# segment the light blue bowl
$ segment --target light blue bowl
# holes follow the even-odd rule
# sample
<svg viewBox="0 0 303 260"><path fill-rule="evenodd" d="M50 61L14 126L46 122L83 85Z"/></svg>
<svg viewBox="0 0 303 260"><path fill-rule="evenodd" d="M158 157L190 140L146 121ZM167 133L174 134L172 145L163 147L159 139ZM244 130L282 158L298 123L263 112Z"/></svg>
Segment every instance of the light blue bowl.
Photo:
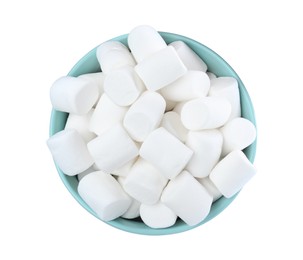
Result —
<svg viewBox="0 0 303 260"><path fill-rule="evenodd" d="M199 55L206 63L208 67L208 70L219 76L230 76L238 79L241 101L242 117L247 118L256 125L253 106L248 93L239 77L229 64L225 61L217 54L209 48L198 42L189 38L175 34L164 32L159 32L167 43L179 40L183 41ZM195 226L189 226L179 219L174 226L163 229L153 229L145 225L140 219L134 220L129 220L121 218L105 223L122 230L134 233L148 235L164 235L182 232L195 228L209 221L220 213L234 200L237 194L229 199L223 197L218 200L212 205L211 210L207 218L197 225ZM96 57L96 48L94 48L81 59L72 69L68 74L71 76L78 76L82 74L96 72L100 71L100 67ZM56 166L58 173L66 187L76 200L88 211L93 215L98 218L97 216L86 203L82 200L77 191L78 181L76 177L67 176ZM53 110L51 115L50 126L50 136L64 129L68 115L69 114ZM253 162L255 157L256 149L256 140L254 143L244 150L244 152L249 160ZM123 35L112 39L127 45L127 35Z"/></svg>

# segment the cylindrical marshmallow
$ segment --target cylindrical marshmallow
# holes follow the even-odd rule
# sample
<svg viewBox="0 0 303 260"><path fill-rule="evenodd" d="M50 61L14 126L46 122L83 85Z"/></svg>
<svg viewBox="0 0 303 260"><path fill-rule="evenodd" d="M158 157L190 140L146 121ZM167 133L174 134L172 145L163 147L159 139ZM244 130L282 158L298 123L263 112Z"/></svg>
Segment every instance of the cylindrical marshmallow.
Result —
<svg viewBox="0 0 303 260"><path fill-rule="evenodd" d="M124 119L123 124L126 129L131 137L138 142L142 142L155 128L159 126L164 112L166 104L164 98L159 94L155 92L146 91L137 99L129 109L125 115Z"/></svg>
<svg viewBox="0 0 303 260"><path fill-rule="evenodd" d="M210 85L210 81L206 73L202 71L188 71L186 74L167 86L161 89L161 93L165 99L176 101L183 101L197 98L201 97L205 97L208 93Z"/></svg>
<svg viewBox="0 0 303 260"><path fill-rule="evenodd" d="M66 175L73 176L78 174L84 171L90 167L94 163L93 159L89 153L85 142L78 132L73 129L66 129L68 130L63 130L50 137L47 141L48 148L52 154L54 160L57 165Z"/></svg>
<svg viewBox="0 0 303 260"><path fill-rule="evenodd" d="M148 57L139 63L135 66L135 70L139 76L144 82L147 89L154 91L158 90L170 84L179 78L183 76L188 71L177 54L175 50L172 46L169 46Z"/></svg>
<svg viewBox="0 0 303 260"><path fill-rule="evenodd" d="M212 182L209 178L210 177L207 177L203 178L196 178L200 184L204 186L205 188L213 198L213 202L214 202L219 199L222 195L221 193Z"/></svg>
<svg viewBox="0 0 303 260"><path fill-rule="evenodd" d="M241 150L247 147L251 144L253 143L256 138L256 129L253 123L248 120L244 118L234 118L222 127L220 130L222 132L224 140L223 144L222 155L223 156L235 150Z"/></svg>
<svg viewBox="0 0 303 260"><path fill-rule="evenodd" d="M206 73L211 81L213 79L216 78L218 77L214 74L214 73L207 71Z"/></svg>
<svg viewBox="0 0 303 260"><path fill-rule="evenodd" d="M144 89L144 85L140 78L136 74L133 67L128 66L110 71L106 76L104 82L104 91L108 96L116 105L123 106L128 106L132 104L139 96Z"/></svg>
<svg viewBox="0 0 303 260"><path fill-rule="evenodd" d="M92 83L97 85L99 90L99 98L103 93L104 91L103 86L105 75L105 74L101 72L98 72L94 73L89 73L80 75L79 78L84 78L90 80Z"/></svg>
<svg viewBox="0 0 303 260"><path fill-rule="evenodd" d="M212 129L220 127L226 123L230 115L231 111L231 106L227 99L223 98L215 97L206 97L202 98L196 99L186 102L182 108L181 113L181 120L184 125L187 129L195 131L197 130Z"/></svg>
<svg viewBox="0 0 303 260"><path fill-rule="evenodd" d="M87 204L98 216L101 220L105 221L109 221L119 217L126 212L129 207L131 203L131 199L123 190L117 181L110 174L104 173L101 171L96 171L87 175L80 180L78 187L78 192L81 197Z"/></svg>
<svg viewBox="0 0 303 260"><path fill-rule="evenodd" d="M86 114L93 106L97 100L99 96L99 90L97 85L92 83L90 80L83 78L77 78L69 76L64 76L55 81L52 86L50 90L50 97L53 108L60 111L81 115Z"/></svg>
<svg viewBox="0 0 303 260"><path fill-rule="evenodd" d="M214 130L193 131L189 131L187 139L185 145L193 151L193 155L185 168L195 177L202 178L208 176L213 168L217 163L219 161L222 149L223 139L222 135L219 130L213 129Z"/></svg>
<svg viewBox="0 0 303 260"><path fill-rule="evenodd" d="M223 97L227 99L230 102L231 106L231 113L229 119L230 120L234 118L242 116L241 115L241 107L238 83L236 79L232 77L219 77L211 80L211 85L209 91L209 96L212 97Z"/></svg>
<svg viewBox="0 0 303 260"><path fill-rule="evenodd" d="M207 191L191 174L186 171L184 171L168 183L163 192L161 198L161 202L165 204L169 208L187 224L190 226L196 225L197 224L204 220L209 213L212 203L213 198Z"/></svg>
<svg viewBox="0 0 303 260"><path fill-rule="evenodd" d="M107 173L111 173L113 171L118 169L125 164L135 158L138 154L138 150L137 146L134 142L128 135L124 129L120 124L117 124L101 135L91 141L87 145L88 149L90 153L94 159L96 166L101 170Z"/></svg>
<svg viewBox="0 0 303 260"><path fill-rule="evenodd" d="M128 36L128 44L131 51L135 59L138 63L140 62L151 55L167 47L167 45L159 33L153 28L149 26L145 25L140 25L142 26L138 26L131 31Z"/></svg>
<svg viewBox="0 0 303 260"><path fill-rule="evenodd" d="M176 221L177 217L177 215L169 208L161 202L155 203L157 204L151 205L141 204L140 209L140 216L143 222L148 226L152 228L166 228L174 225Z"/></svg>
<svg viewBox="0 0 303 260"><path fill-rule="evenodd" d="M99 101L91 118L89 125L89 130L97 134L98 135L100 135L118 123L122 123L124 117L126 112L127 112L127 108L116 105L106 94L103 94L99 100Z"/></svg>
<svg viewBox="0 0 303 260"><path fill-rule="evenodd" d="M88 128L91 117L94 111L94 109L91 109L87 114L83 115L81 115L69 114L65 127L65 129L74 129L78 131L78 132L82 137L86 143L96 137L96 135L92 132Z"/></svg>
<svg viewBox="0 0 303 260"><path fill-rule="evenodd" d="M160 126L163 127L169 132L179 139L180 141L185 142L185 141L187 138L188 131L184 126L181 121L180 115L177 113L173 111L169 111L171 112L167 112L163 115L162 120Z"/></svg>
<svg viewBox="0 0 303 260"><path fill-rule="evenodd" d="M179 56L184 64L187 68L189 70L199 70L205 72L207 71L207 66L203 60L186 44L182 41L177 41L170 43L169 46L173 46L176 50Z"/></svg>
<svg viewBox="0 0 303 260"><path fill-rule="evenodd" d="M224 197L230 198L231 197L241 190L242 187L255 175L256 171L254 167L242 151L237 150L230 153L219 162L214 168L210 174L209 177L218 190L222 193Z"/></svg>
<svg viewBox="0 0 303 260"><path fill-rule="evenodd" d="M160 127L152 132L146 139L143 143L140 149L140 156L149 162L163 174L167 179L172 179L178 175L184 168L192 156L193 151L186 146L172 134L162 127Z"/></svg>
<svg viewBox="0 0 303 260"><path fill-rule="evenodd" d="M140 207L141 203L138 201L134 199L133 198L130 206L126 212L120 217L122 217L126 219L132 219L136 218L140 216Z"/></svg>
<svg viewBox="0 0 303 260"><path fill-rule="evenodd" d="M111 172L111 174L117 176L126 177L129 173L131 168L137 159L137 157L135 157L135 158L125 164L119 168Z"/></svg>
<svg viewBox="0 0 303 260"><path fill-rule="evenodd" d="M135 162L129 173L125 179L123 187L126 192L132 197L142 203L150 205L156 203L159 199L161 195L163 189L167 183L167 179L152 165L148 162L140 158Z"/></svg>
<svg viewBox="0 0 303 260"><path fill-rule="evenodd" d="M125 46L121 43L113 41L109 41L102 44L97 48L96 55L101 68L102 72L107 73L115 69L121 68L125 66L135 66L136 63L132 55L126 46Z"/></svg>

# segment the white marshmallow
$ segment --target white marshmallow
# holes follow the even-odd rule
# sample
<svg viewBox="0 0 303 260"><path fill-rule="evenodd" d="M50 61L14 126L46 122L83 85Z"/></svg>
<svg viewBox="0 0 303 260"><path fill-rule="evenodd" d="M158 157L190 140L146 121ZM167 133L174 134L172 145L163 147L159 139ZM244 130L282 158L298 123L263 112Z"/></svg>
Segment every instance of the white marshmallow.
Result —
<svg viewBox="0 0 303 260"><path fill-rule="evenodd" d="M178 102L175 106L173 110L175 112L179 114L180 116L183 107L187 102L188 101L184 101L182 102Z"/></svg>
<svg viewBox="0 0 303 260"><path fill-rule="evenodd" d="M191 131L188 133L188 137L185 144L188 147L194 152L192 157L185 168L195 177L202 178L208 176L213 168L219 161L222 149L223 139L222 135L219 130L213 129L214 130L195 131Z"/></svg>
<svg viewBox="0 0 303 260"><path fill-rule="evenodd" d="M97 48L96 55L101 68L102 72L107 73L115 69L121 68L125 66L135 66L136 63L132 55L126 46L125 46L121 43L113 41L109 41L102 44Z"/></svg>
<svg viewBox="0 0 303 260"><path fill-rule="evenodd" d="M214 74L214 73L207 71L206 73L211 81L213 79L216 78L218 77Z"/></svg>
<svg viewBox="0 0 303 260"><path fill-rule="evenodd" d="M118 169L125 164L135 158L138 154L138 149L136 145L133 141L128 135L124 129L120 124L117 124L101 135L91 141L87 145L88 149L94 160L98 168L107 173L111 173L113 171Z"/></svg>
<svg viewBox="0 0 303 260"><path fill-rule="evenodd" d="M84 78L90 80L92 83L97 85L99 90L99 98L103 93L104 91L103 86L105 75L103 72L97 72L95 73L91 73L83 74L77 77L82 78Z"/></svg>
<svg viewBox="0 0 303 260"><path fill-rule="evenodd" d="M224 140L223 145L222 156L224 156L234 150L241 150L247 147L251 144L253 143L256 138L256 129L253 123L248 120L244 118L234 118L222 127L220 130L222 132Z"/></svg>
<svg viewBox="0 0 303 260"><path fill-rule="evenodd" d="M212 182L209 178L210 177L206 177L204 178L196 178L200 184L204 186L205 188L213 198L213 202L214 202L220 198L222 197L222 195L221 193Z"/></svg>
<svg viewBox="0 0 303 260"><path fill-rule="evenodd" d="M183 101L201 97L205 97L208 93L210 86L210 81L206 73L201 71L188 71L186 74L167 86L161 89L161 93L165 99L168 99L174 101Z"/></svg>
<svg viewBox="0 0 303 260"><path fill-rule="evenodd" d="M104 82L104 91L112 101L116 104L120 106L129 106L138 98L140 94L145 88L143 83L140 79L135 72L133 67L128 66L110 71L106 76Z"/></svg>
<svg viewBox="0 0 303 260"><path fill-rule="evenodd" d="M84 177L89 174L96 171L96 169L92 166L90 167L86 170L78 174L77 173L77 178L79 182L83 177Z"/></svg>
<svg viewBox="0 0 303 260"><path fill-rule="evenodd" d="M142 25L135 28L129 33L128 38L128 44L131 51L134 57L138 63L140 62L151 55L167 47L167 45L159 33L153 28L149 26L145 25Z"/></svg>
<svg viewBox="0 0 303 260"><path fill-rule="evenodd" d="M165 108L166 103L163 97L159 94L155 92L147 91L140 96L137 100L129 109L125 115L124 119L123 124L125 128L133 139L139 142L144 141L147 136L156 128L158 127L161 121Z"/></svg>
<svg viewBox="0 0 303 260"><path fill-rule="evenodd" d="M230 153L219 162L212 171L209 176L210 179L217 188L223 195L225 197L229 198L231 197L241 190L242 187L254 176L256 172L254 167L242 151L237 150Z"/></svg>
<svg viewBox="0 0 303 260"><path fill-rule="evenodd" d="M131 168L137 159L137 157L135 157L135 158L125 164L119 168L111 172L111 174L115 175L116 176L126 177L129 173Z"/></svg>
<svg viewBox="0 0 303 260"><path fill-rule="evenodd" d="M141 204L140 209L140 215L143 222L148 226L152 228L166 228L174 225L176 221L177 217L177 216L172 210L162 203L158 202L157 204L151 205Z"/></svg>
<svg viewBox="0 0 303 260"><path fill-rule="evenodd" d="M50 90L50 97L53 108L60 111L81 115L86 114L93 106L97 100L99 96L99 90L97 85L92 83L91 81L84 78L77 78L69 76L65 76L56 80L53 84Z"/></svg>
<svg viewBox="0 0 303 260"><path fill-rule="evenodd" d="M77 131L73 129L66 129L68 130L63 130L50 137L47 141L48 148L52 154L53 158L57 165L66 175L73 176L78 174L84 171L90 167L94 163L93 159L87 150L86 143Z"/></svg>
<svg viewBox="0 0 303 260"><path fill-rule="evenodd" d="M231 106L229 102L225 98L213 97L204 97L202 98L196 99L186 102L183 106L181 112L181 120L184 125L187 129L195 131L198 130L211 129L220 127L226 123L230 115L231 111Z"/></svg>
<svg viewBox="0 0 303 260"><path fill-rule="evenodd" d="M230 120L236 117L240 117L241 115L241 107L238 83L236 79L232 77L219 77L211 80L211 85L209 91L209 96L212 97L223 97L227 99L230 102L231 106L231 113L229 119Z"/></svg>
<svg viewBox="0 0 303 260"><path fill-rule="evenodd" d="M160 126L163 127L169 132L179 139L180 141L185 142L185 141L187 137L188 131L183 125L179 114L173 111L169 111L171 112L167 112L163 115L162 120Z"/></svg>
<svg viewBox="0 0 303 260"><path fill-rule="evenodd" d="M162 127L160 127L152 132L146 139L143 143L140 150L140 156L152 164L168 179L172 179L178 175L184 168L192 156L193 152L172 134Z"/></svg>
<svg viewBox="0 0 303 260"><path fill-rule="evenodd" d="M147 89L150 90L155 91L164 87L170 84L179 78L183 76L188 71L178 56L175 50L172 46L169 46L148 57L139 63L135 66L135 70L139 76L145 84Z"/></svg>
<svg viewBox="0 0 303 260"><path fill-rule="evenodd" d="M110 174L104 173L101 171L96 171L87 175L80 180L78 187L78 192L81 197L88 205L98 216L101 220L105 221L109 221L119 217L126 212L131 204L131 200L129 196L125 193L117 181Z"/></svg>
<svg viewBox="0 0 303 260"><path fill-rule="evenodd" d="M165 102L166 100L166 105L165 112L172 111L177 104L177 102L169 100L166 99Z"/></svg>
<svg viewBox="0 0 303 260"><path fill-rule="evenodd" d="M207 66L203 60L186 44L182 41L177 41L170 43L169 46L173 46L176 50L179 56L184 64L187 68L189 70L199 70L205 72L207 71Z"/></svg>
<svg viewBox="0 0 303 260"><path fill-rule="evenodd" d="M100 99L91 118L89 125L89 130L99 135L103 134L105 132L113 126L117 124L118 123L122 123L124 117L126 112L127 112L127 108L116 105L106 94L103 94Z"/></svg>
<svg viewBox="0 0 303 260"><path fill-rule="evenodd" d="M213 200L211 195L207 191L191 174L186 171L184 171L168 183L162 194L161 198L161 202L165 204L168 207L187 224L190 226L196 225L197 224L204 220L209 213L211 206Z"/></svg>
<svg viewBox="0 0 303 260"><path fill-rule="evenodd" d="M130 206L128 209L121 217L128 219L132 219L136 218L140 216L140 209L141 203L138 201L134 199L133 198Z"/></svg>
<svg viewBox="0 0 303 260"><path fill-rule="evenodd" d="M94 109L91 109L87 114L83 115L81 115L69 114L65 127L65 129L74 129L78 131L78 132L82 137L86 143L96 137L96 135L92 132L88 128L90 120L94 111Z"/></svg>
<svg viewBox="0 0 303 260"><path fill-rule="evenodd" d="M123 186L124 190L132 197L142 203L150 205L156 203L159 199L161 195L163 189L167 183L167 179L152 165L148 162L140 158L135 162L129 173L125 179Z"/></svg>

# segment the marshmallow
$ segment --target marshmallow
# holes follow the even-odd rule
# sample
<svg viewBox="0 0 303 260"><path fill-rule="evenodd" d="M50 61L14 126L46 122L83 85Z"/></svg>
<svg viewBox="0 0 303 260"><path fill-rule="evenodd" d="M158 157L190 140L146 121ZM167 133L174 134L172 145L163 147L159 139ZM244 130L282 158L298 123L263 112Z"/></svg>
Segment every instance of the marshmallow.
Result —
<svg viewBox="0 0 303 260"><path fill-rule="evenodd" d="M140 207L141 203L138 201L134 199L133 198L130 206L128 209L121 217L128 219L132 219L136 218L140 216Z"/></svg>
<svg viewBox="0 0 303 260"><path fill-rule="evenodd" d="M177 104L177 102L166 99L165 102L166 100L166 105L165 112L172 111Z"/></svg>
<svg viewBox="0 0 303 260"><path fill-rule="evenodd" d="M136 72L145 84L147 89L154 91L158 90L170 84L176 80L181 77L188 71L178 56L175 50L172 46L169 46L157 52L138 63L135 67Z"/></svg>
<svg viewBox="0 0 303 260"><path fill-rule="evenodd" d="M98 72L94 73L90 73L84 74L77 76L80 78L84 78L91 81L92 83L97 85L99 90L99 97L103 94L104 90L103 91L103 86L105 75L105 74L101 72Z"/></svg>
<svg viewBox="0 0 303 260"><path fill-rule="evenodd" d="M207 177L203 178L196 178L200 184L204 186L204 187L213 198L213 202L214 202L219 199L222 195L221 193L212 182L209 178L210 177Z"/></svg>
<svg viewBox="0 0 303 260"><path fill-rule="evenodd" d="M188 101L184 101L182 102L178 102L175 106L173 110L175 112L179 114L180 116L183 107L187 102Z"/></svg>
<svg viewBox="0 0 303 260"><path fill-rule="evenodd" d="M207 191L191 174L186 171L184 171L168 183L162 194L161 198L161 202L165 204L169 208L187 224L190 226L194 226L204 220L209 213L211 206L213 198Z"/></svg>
<svg viewBox="0 0 303 260"><path fill-rule="evenodd" d="M109 221L119 217L126 212L131 204L131 200L129 196L125 193L117 181L110 174L104 173L101 171L96 171L87 175L80 180L78 187L78 192L81 197L87 204L98 216L101 220L105 221Z"/></svg>
<svg viewBox="0 0 303 260"><path fill-rule="evenodd" d="M217 188L223 195L224 197L229 198L233 196L240 191L243 186L255 175L256 171L254 167L250 162L242 151L237 150L230 153L219 162L212 171L209 176L210 179Z"/></svg>
<svg viewBox="0 0 303 260"><path fill-rule="evenodd" d="M206 73L211 81L213 79L216 78L218 77L214 74L214 73L207 71Z"/></svg>
<svg viewBox="0 0 303 260"><path fill-rule="evenodd" d="M125 164L119 168L111 172L111 174L117 176L126 177L128 175L131 168L137 159L137 157L135 157L135 158Z"/></svg>
<svg viewBox="0 0 303 260"><path fill-rule="evenodd" d="M220 130L222 132L224 140L223 144L222 155L223 156L235 150L241 150L247 147L251 144L253 143L256 138L256 129L253 123L248 120L244 118L234 118L222 127Z"/></svg>
<svg viewBox="0 0 303 260"><path fill-rule="evenodd" d="M184 64L187 68L189 70L199 70L205 72L207 71L207 66L203 60L186 44L182 41L177 41L170 43L169 46L173 46L176 50L179 56Z"/></svg>
<svg viewBox="0 0 303 260"><path fill-rule="evenodd" d="M200 130L217 128L225 124L230 116L231 110L231 106L229 102L225 98L211 97L206 97L202 98L196 99L186 102L181 109L181 120L184 125L187 129L195 131L196 130Z"/></svg>
<svg viewBox="0 0 303 260"><path fill-rule="evenodd" d="M55 81L52 86L50 90L50 97L52 105L55 110L63 111L64 112L82 115L86 114L93 106L97 100L99 96L99 90L97 85L92 83L91 81L84 78L77 78L69 76L64 76Z"/></svg>
<svg viewBox="0 0 303 260"><path fill-rule="evenodd" d="M219 77L211 80L211 84L209 92L209 96L212 97L223 97L227 99L230 102L231 106L231 113L229 119L230 120L236 117L240 117L241 115L241 110L240 97L239 92L238 83L236 79L231 77Z"/></svg>
<svg viewBox="0 0 303 260"><path fill-rule="evenodd" d="M139 96L145 87L141 80L134 71L133 67L129 66L110 71L106 76L104 82L104 91L108 96L116 105L123 106L128 106L132 104Z"/></svg>
<svg viewBox="0 0 303 260"><path fill-rule="evenodd" d="M136 63L132 55L126 46L125 47L122 43L113 41L109 41L102 44L97 48L96 55L101 68L102 72L107 73L115 69L121 68L127 66L135 66Z"/></svg>
<svg viewBox="0 0 303 260"><path fill-rule="evenodd" d="M117 124L118 123L122 123L124 116L127 111L127 108L116 105L106 94L103 94L100 98L100 99L91 118L89 125L89 130L99 135L103 134L105 132L113 126Z"/></svg>
<svg viewBox="0 0 303 260"><path fill-rule="evenodd" d="M167 179L152 165L148 162L140 158L135 162L129 173L125 179L123 186L124 190L132 197L142 203L150 205L156 203L159 199L161 195L163 189L167 183Z"/></svg>
<svg viewBox="0 0 303 260"><path fill-rule="evenodd" d="M157 127L158 127L161 121L165 108L166 103L162 96L156 92L146 91L138 99L129 109L125 115L124 119L123 124L125 128L128 132L131 137L136 141L140 142L144 141L147 136Z"/></svg>
<svg viewBox="0 0 303 260"><path fill-rule="evenodd" d="M164 128L169 132L179 139L180 141L185 142L185 141L187 137L188 130L184 127L181 121L180 115L177 113L173 111L172 111L165 113L162 118L162 120L160 126Z"/></svg>
<svg viewBox="0 0 303 260"><path fill-rule="evenodd" d="M101 170L107 173L111 173L113 171L118 169L125 164L135 158L138 154L138 149L136 145L133 141L128 135L124 129L120 124L117 124L101 135L91 141L87 145L88 149L90 153L94 159L96 166Z"/></svg>
<svg viewBox="0 0 303 260"><path fill-rule="evenodd" d="M141 204L140 209L140 215L143 222L148 226L152 228L166 228L174 225L176 221L177 217L177 215L169 208L159 201L157 204L151 205Z"/></svg>
<svg viewBox="0 0 303 260"><path fill-rule="evenodd" d="M165 99L168 99L174 101L183 101L201 97L205 97L208 93L210 86L210 81L206 73L202 71L188 71L186 74L167 86L161 89L161 93Z"/></svg>
<svg viewBox="0 0 303 260"><path fill-rule="evenodd" d="M223 139L222 135L219 130L213 129L214 130L192 131L188 132L188 137L185 144L188 147L194 152L192 157L188 163L186 168L194 177L203 178L208 176L213 168L217 163L219 161L222 149Z"/></svg>
<svg viewBox="0 0 303 260"><path fill-rule="evenodd" d="M93 159L89 153L87 149L86 144L79 133L74 129L66 129L68 130L63 130L50 137L47 141L48 148L52 154L53 158L57 165L66 175L73 176L78 174L84 171L90 167L94 163Z"/></svg>
<svg viewBox="0 0 303 260"><path fill-rule="evenodd" d="M96 137L96 135L92 132L88 128L90 120L94 111L94 109L91 109L87 114L83 115L81 115L69 114L65 127L65 129L74 129L78 131L78 132L82 137L86 143Z"/></svg>
<svg viewBox="0 0 303 260"><path fill-rule="evenodd" d="M135 28L129 33L128 38L128 44L131 51L135 59L138 63L140 62L151 55L167 47L167 45L159 33L153 28L149 26L145 25L142 25Z"/></svg>
<svg viewBox="0 0 303 260"><path fill-rule="evenodd" d="M77 173L77 178L79 182L83 177L84 177L89 174L96 171L96 169L92 166L90 167L86 170L78 174Z"/></svg>
<svg viewBox="0 0 303 260"><path fill-rule="evenodd" d="M143 143L140 149L140 156L152 164L168 179L172 179L178 175L184 168L192 156L193 151L186 146L172 134L162 127L160 127L152 132L146 139Z"/></svg>

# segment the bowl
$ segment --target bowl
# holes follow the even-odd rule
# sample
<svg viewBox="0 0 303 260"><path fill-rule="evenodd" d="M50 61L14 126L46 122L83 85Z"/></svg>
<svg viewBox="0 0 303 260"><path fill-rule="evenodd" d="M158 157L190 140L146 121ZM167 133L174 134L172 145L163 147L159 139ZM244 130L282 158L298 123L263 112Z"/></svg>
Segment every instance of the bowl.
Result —
<svg viewBox="0 0 303 260"><path fill-rule="evenodd" d="M241 104L242 117L246 118L256 125L253 105L246 88L237 74L227 62L216 53L204 45L194 40L184 36L166 32L160 32L161 35L166 42L168 44L174 41L180 40L184 42L200 56L204 60L208 67L208 71L212 72L218 76L230 76L238 79ZM238 194L237 194L230 198L226 198L222 197L213 203L209 215L201 222L194 226L189 226L179 219L177 221L174 226L163 229L153 229L144 224L140 219L131 220L120 218L110 221L104 222L118 229L137 234L152 235L163 235L179 233L190 230L206 223L219 214L231 204ZM67 75L74 76L78 76L82 74L98 72L100 71L100 67L96 57L96 47L79 60ZM96 217L99 218L82 199L77 192L78 181L76 176L67 176L56 166L57 170L61 179L68 190L75 199L89 212ZM57 111L53 109L51 114L50 125L50 136L64 129L68 115L67 113ZM253 163L256 151L256 141L245 149L244 152L248 159ZM112 39L127 45L127 34Z"/></svg>

